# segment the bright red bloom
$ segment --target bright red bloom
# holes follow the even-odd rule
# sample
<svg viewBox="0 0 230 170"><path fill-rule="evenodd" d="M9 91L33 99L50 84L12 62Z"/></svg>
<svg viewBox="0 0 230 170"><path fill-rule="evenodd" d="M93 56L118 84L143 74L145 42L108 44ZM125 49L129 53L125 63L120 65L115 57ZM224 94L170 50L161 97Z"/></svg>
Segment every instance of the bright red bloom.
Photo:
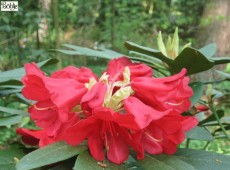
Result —
<svg viewBox="0 0 230 170"><path fill-rule="evenodd" d="M132 63L130 59L124 56L116 59L111 60L108 64L108 67L106 71L109 76L110 76L110 80L112 78L119 73L121 73L124 71L125 67L129 67L131 75L131 77L130 75L131 80L137 77L152 77L153 72L152 71L151 67L148 66L144 64L138 63ZM122 78L122 74L120 75Z"/></svg>
<svg viewBox="0 0 230 170"><path fill-rule="evenodd" d="M39 145L39 147L42 147L52 143L57 142L61 140L63 140L63 134L65 134L67 129L75 124L79 121L79 117L74 113L71 113L69 117L69 120L64 123L62 122L58 122L59 120L54 121L54 127L52 126L50 126L46 128L38 130L33 130L22 128L18 128L16 132L21 135L23 136L22 139L24 143L32 145ZM55 128L55 126L58 126L58 128Z"/></svg>
<svg viewBox="0 0 230 170"><path fill-rule="evenodd" d="M50 77L54 78L63 79L74 79L79 82L82 83L88 83L90 78L98 79L97 78L97 76L88 68L84 67L80 68L81 69L71 66L69 66L61 70L56 71L53 73L52 73Z"/></svg>
<svg viewBox="0 0 230 170"><path fill-rule="evenodd" d="M113 162L119 164L128 159L129 149L130 148L137 152L137 159L144 159L144 151L153 154L157 154L164 153L171 154L176 151L176 146L185 139L185 132L189 130L198 123L195 117L181 116L180 114L189 109L190 105L189 99L192 95L192 89L188 86L189 78L185 76L186 71L184 68L179 74L164 78L152 78L152 69L144 64L137 63L133 63L126 57L122 57L110 61L107 69L101 77L97 79L90 69L86 68L79 69L71 66L55 72L49 78L34 64L28 64L25 66L26 70L26 75L23 79L23 95L29 99L37 101L30 107L29 111L32 118L40 130L19 129L18 133L23 135L23 141L27 143L34 143L39 142L40 147L60 140L64 140L71 145L77 145L87 138L88 145L91 155L97 160L102 161L106 157Z"/></svg>
<svg viewBox="0 0 230 170"><path fill-rule="evenodd" d="M92 156L96 159L100 161L104 160L105 157L104 148L106 149L107 157L112 162L119 164L127 160L129 153L129 146L133 147L139 154L139 157L143 157L142 153L143 153L141 148L132 138L128 129L139 129L134 120L134 116L130 114L122 114L106 108L98 108L93 110L92 115L86 119L83 119L68 130L65 136L65 140L70 144L75 145L79 144L81 141L87 138L88 140L88 145Z"/></svg>
<svg viewBox="0 0 230 170"><path fill-rule="evenodd" d="M161 112L154 109L154 108L147 105L142 102L137 98L133 97L128 97L124 102L124 106L127 113L134 115L135 119L135 120L139 126L140 129L142 129L149 125L149 123L153 121L153 120L157 120L161 118L169 113L169 111Z"/></svg>
<svg viewBox="0 0 230 170"><path fill-rule="evenodd" d="M142 77L133 79L133 81L131 85L133 90L135 91L135 96L142 100L145 104L146 103L154 108L162 111L163 110L173 109L179 114L180 114L190 108L191 103L189 99L193 94L192 90L188 85L189 81L189 77L185 77L186 71L186 69L184 69L179 73L170 77L160 78L156 78Z"/></svg>
<svg viewBox="0 0 230 170"><path fill-rule="evenodd" d="M30 107L29 112L31 117L35 122L35 124L42 130L31 130L21 129L17 132L26 136L22 138L36 138L39 142L39 146L43 146L56 141L60 140L59 138L66 129L67 128L78 121L78 117L76 113L71 113L71 111L75 106L79 104L83 95L88 91L84 83L88 83L90 80L90 78L95 78L95 75L88 69L84 68L80 69L72 67L68 67L52 74L52 78L46 76L36 65L37 64L31 63L33 64L25 64L26 75L22 79L24 85L25 85L22 91L23 95L28 99L38 101ZM75 75L72 71L76 71Z"/></svg>
<svg viewBox="0 0 230 170"><path fill-rule="evenodd" d="M74 79L72 79L64 78L63 77L64 74L61 74L61 70L59 73L56 73L56 77L61 75L62 78L54 78L46 77L44 73L36 66L37 65L33 63L31 64L25 64L26 74L23 78L22 80L24 85L25 85L23 89L22 90L23 95L28 99L34 100L37 101L47 101L47 100L51 101L54 105L49 106L50 108L55 107L59 108L58 109L59 118L64 121L68 119L68 112L75 106L80 103L82 97L87 91L87 89L84 84L79 82ZM88 82L90 78L91 77L88 77Z"/></svg>
<svg viewBox="0 0 230 170"><path fill-rule="evenodd" d="M210 109L208 106L202 105L199 105L195 106L198 112L202 112L207 111Z"/></svg>
<svg viewBox="0 0 230 170"><path fill-rule="evenodd" d="M184 116L172 114L164 117L158 120L151 122L149 126L144 129L141 133L142 137L141 138L141 142L143 147L145 151L151 154L162 154L160 153L172 154L176 152L177 146L179 144L183 142L185 138L185 132L189 131L190 130L198 124L198 120L194 117L190 116Z"/></svg>
<svg viewBox="0 0 230 170"><path fill-rule="evenodd" d="M105 84L101 82L97 82L83 97L81 102L81 106L84 111L86 112L90 112L95 108L100 107L102 106L104 101L105 95L107 88L106 84Z"/></svg>

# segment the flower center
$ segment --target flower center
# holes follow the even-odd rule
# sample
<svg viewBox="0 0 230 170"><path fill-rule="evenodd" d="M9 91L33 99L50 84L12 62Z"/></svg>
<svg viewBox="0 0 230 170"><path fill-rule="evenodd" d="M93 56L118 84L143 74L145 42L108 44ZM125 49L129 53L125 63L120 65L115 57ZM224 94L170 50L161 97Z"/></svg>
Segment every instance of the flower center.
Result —
<svg viewBox="0 0 230 170"><path fill-rule="evenodd" d="M123 72L123 79L122 81L120 80L117 81L120 75L120 73L116 74L112 80L110 81L108 81L108 76L107 79L107 92L106 92L104 101L103 106L109 108L110 108L116 111L121 109L123 106L123 100L127 98L134 93L130 85L130 71L128 67L125 67L124 71Z"/></svg>

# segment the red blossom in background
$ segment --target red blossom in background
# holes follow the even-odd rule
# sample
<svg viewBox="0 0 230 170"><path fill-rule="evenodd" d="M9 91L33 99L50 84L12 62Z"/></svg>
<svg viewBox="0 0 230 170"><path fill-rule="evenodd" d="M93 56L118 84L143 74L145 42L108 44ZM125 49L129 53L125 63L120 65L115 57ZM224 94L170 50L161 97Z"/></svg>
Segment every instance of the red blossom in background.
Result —
<svg viewBox="0 0 230 170"><path fill-rule="evenodd" d="M107 69L98 79L93 72L87 68L80 69L70 66L55 72L49 78L34 64L25 64L26 74L23 80L24 87L23 94L26 98L37 101L29 108L30 118L35 121L40 130L30 130L21 128L16 131L23 136L23 142L31 144L35 144L39 143L40 147L60 140L64 140L71 145L79 145L82 141L87 140L90 153L96 160L101 161L107 157L110 161L119 164L128 159L129 151L130 148L137 152L137 159L143 159L145 151L151 154L160 154L162 153L171 154L175 153L177 147L185 138L185 132L196 126L198 122L195 117L187 116L181 116L182 113L190 108L190 102L189 98L193 95L192 89L188 86L189 78L185 76L186 68L179 73L169 77L161 78L152 78L152 69L146 65L139 63L133 63L126 57L122 57L110 61Z"/></svg>

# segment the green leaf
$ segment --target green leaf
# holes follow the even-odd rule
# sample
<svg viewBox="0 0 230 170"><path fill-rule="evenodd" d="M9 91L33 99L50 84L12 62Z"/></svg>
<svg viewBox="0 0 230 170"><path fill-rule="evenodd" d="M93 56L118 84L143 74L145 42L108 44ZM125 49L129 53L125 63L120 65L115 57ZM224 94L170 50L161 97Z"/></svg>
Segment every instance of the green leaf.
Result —
<svg viewBox="0 0 230 170"><path fill-rule="evenodd" d="M74 50L60 50L58 49L54 51L58 51L68 55L76 55L91 56L103 58L108 59L112 59L117 58L125 55L111 50L105 49L94 50L89 48L83 47L67 44L63 44L64 47L67 47L72 49Z"/></svg>
<svg viewBox="0 0 230 170"><path fill-rule="evenodd" d="M204 125L205 127L207 123L211 122L214 123L211 121L215 121L214 125L219 123L216 122L216 120L215 115L213 114L211 115L207 118L199 122L199 125ZM217 114L219 118L222 118L224 115L224 111L222 110L217 110Z"/></svg>
<svg viewBox="0 0 230 170"><path fill-rule="evenodd" d="M11 147L10 149L4 150L0 150L0 169L3 170L15 170L15 168L16 160L20 159L24 154L21 150L17 149L18 148Z"/></svg>
<svg viewBox="0 0 230 170"><path fill-rule="evenodd" d="M3 72L0 72L0 83L2 84L4 82L13 81L11 80L21 81L22 76L26 75L25 74L25 72L24 68L18 68L16 69L15 69ZM40 67L43 67L57 63L59 61L56 59L50 59L43 61L36 64ZM12 84L16 84L14 81ZM7 83L10 84L12 83Z"/></svg>
<svg viewBox="0 0 230 170"><path fill-rule="evenodd" d="M167 53L165 45L163 41L162 35L160 30L160 32L158 34L157 38L157 42L159 50L163 53L164 56L167 56Z"/></svg>
<svg viewBox="0 0 230 170"><path fill-rule="evenodd" d="M209 44L199 49L199 50L205 57L210 58L214 56L217 50L217 47L215 43L210 43L212 44Z"/></svg>
<svg viewBox="0 0 230 170"><path fill-rule="evenodd" d="M192 82L194 83L190 83L190 87L191 87L193 91L193 95L190 99L190 100L192 104L192 106L196 104L199 100L203 93L204 88L204 84L200 82Z"/></svg>
<svg viewBox="0 0 230 170"><path fill-rule="evenodd" d="M0 106L0 112L6 113L12 115L28 115L28 113L24 111L20 110L18 110L10 108Z"/></svg>
<svg viewBox="0 0 230 170"><path fill-rule="evenodd" d="M230 156L225 155L221 154L217 154L217 153L200 150L186 149L178 149L177 153L173 156L175 156L183 161L184 161L191 165L196 169L201 170L226 170L226 168L230 167Z"/></svg>
<svg viewBox="0 0 230 170"><path fill-rule="evenodd" d="M214 71L217 72L219 75L220 76L224 79L229 80L230 80L230 74L222 71L216 70Z"/></svg>
<svg viewBox="0 0 230 170"><path fill-rule="evenodd" d="M186 68L187 70L187 75L189 75L201 72L209 69L213 67L214 66L214 62L206 58L202 53L195 49L188 47L186 49L185 47L182 51L176 58L171 65L171 68L174 73L176 73L180 72L182 68Z"/></svg>
<svg viewBox="0 0 230 170"><path fill-rule="evenodd" d="M64 160L65 160L79 154L87 149L87 146L85 145L79 145L76 147L71 146L63 142L59 142L44 147L34 151L30 153L25 156L17 163L16 168L18 170L29 170L31 169L40 167L54 163Z"/></svg>
<svg viewBox="0 0 230 170"><path fill-rule="evenodd" d="M216 58L211 58L211 60L213 60L215 64L216 65L221 64L225 64L230 63L230 57L214 57Z"/></svg>
<svg viewBox="0 0 230 170"><path fill-rule="evenodd" d="M146 62L148 63L155 64L159 65L161 67L166 69L167 68L163 65L162 61L156 58L154 58L151 56L137 52L133 51L129 51L130 56L131 54L130 58L136 58L142 60L142 59Z"/></svg>
<svg viewBox="0 0 230 170"><path fill-rule="evenodd" d="M225 126L224 127L226 131L229 130L230 130L230 124ZM215 130L214 133L223 131L222 128L219 128Z"/></svg>
<svg viewBox="0 0 230 170"><path fill-rule="evenodd" d="M154 49L142 46L139 45L132 42L126 41L125 43L125 47L129 50L135 51L141 53L157 58L161 60L169 65L171 64L173 60L163 55L162 52L159 51Z"/></svg>
<svg viewBox="0 0 230 170"><path fill-rule="evenodd" d="M19 100L21 100L19 101L28 105L31 105L31 101L27 99L20 93L16 93L16 98Z"/></svg>
<svg viewBox="0 0 230 170"><path fill-rule="evenodd" d="M176 157L167 155L153 155L145 154L145 158L143 160L139 160L138 163L141 166L145 169L148 170L152 170L156 169L161 170L194 170L193 166L192 166Z"/></svg>
<svg viewBox="0 0 230 170"><path fill-rule="evenodd" d="M92 157L89 152L90 151L85 151L78 156L73 169L76 170L104 170L102 169L111 170L125 170L128 168L125 168L124 164L118 165L112 163L106 160L106 162L99 162Z"/></svg>
<svg viewBox="0 0 230 170"><path fill-rule="evenodd" d="M172 42L172 48L174 56L171 57L176 58L179 53L179 40L178 31L178 27L176 27L173 37Z"/></svg>
<svg viewBox="0 0 230 170"><path fill-rule="evenodd" d="M17 88L18 89L9 89L1 90L0 88L0 97L3 96L4 96L15 93L21 92L21 89Z"/></svg>
<svg viewBox="0 0 230 170"><path fill-rule="evenodd" d="M214 139L211 133L206 129L202 127L196 126L198 127L196 127L191 130L187 132L186 131L186 136L188 139L199 140L206 141L210 141L214 140Z"/></svg>
<svg viewBox="0 0 230 170"><path fill-rule="evenodd" d="M10 116L0 117L0 126L7 126L19 123L21 122L22 116L20 115L12 115Z"/></svg>

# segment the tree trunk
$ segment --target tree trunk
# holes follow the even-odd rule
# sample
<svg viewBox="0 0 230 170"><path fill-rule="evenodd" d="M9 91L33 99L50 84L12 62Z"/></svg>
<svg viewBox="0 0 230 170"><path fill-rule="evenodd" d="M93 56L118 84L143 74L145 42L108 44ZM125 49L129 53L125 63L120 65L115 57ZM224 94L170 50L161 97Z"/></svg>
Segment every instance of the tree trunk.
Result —
<svg viewBox="0 0 230 170"><path fill-rule="evenodd" d="M217 56L226 56L230 54L230 1L228 0L211 0L209 4L208 2L205 8L201 21L200 29L197 34L197 42L199 46L199 47L203 46L209 43L213 43L213 42L217 44Z"/></svg>
<svg viewBox="0 0 230 170"><path fill-rule="evenodd" d="M54 21L55 37L55 42L56 40L55 44L55 48L58 49L59 49L60 45L60 37L59 28L58 13L58 0L53 0L53 15ZM59 61L58 66L59 70L62 66L62 64L60 56L58 55L58 51L56 54L56 57Z"/></svg>
<svg viewBox="0 0 230 170"><path fill-rule="evenodd" d="M111 0L111 38L110 42L111 44L111 48L114 49L114 43L115 35L114 31L115 27L114 29L115 25L114 27L115 20L114 22L115 12L115 6L114 1L116 0Z"/></svg>
<svg viewBox="0 0 230 170"><path fill-rule="evenodd" d="M230 1L228 0L210 0L206 5L202 16L200 24L200 28L197 33L196 38L197 42L196 46L200 48L201 47L206 45L210 43L216 43L217 47L217 51L216 56L222 57L225 56L229 56L230 54ZM216 73L213 71L206 71L206 72L199 74L198 75L193 77L193 80L206 81L210 81L214 79L218 79L218 76L214 75ZM218 69L222 69L226 66L223 65L214 68Z"/></svg>

